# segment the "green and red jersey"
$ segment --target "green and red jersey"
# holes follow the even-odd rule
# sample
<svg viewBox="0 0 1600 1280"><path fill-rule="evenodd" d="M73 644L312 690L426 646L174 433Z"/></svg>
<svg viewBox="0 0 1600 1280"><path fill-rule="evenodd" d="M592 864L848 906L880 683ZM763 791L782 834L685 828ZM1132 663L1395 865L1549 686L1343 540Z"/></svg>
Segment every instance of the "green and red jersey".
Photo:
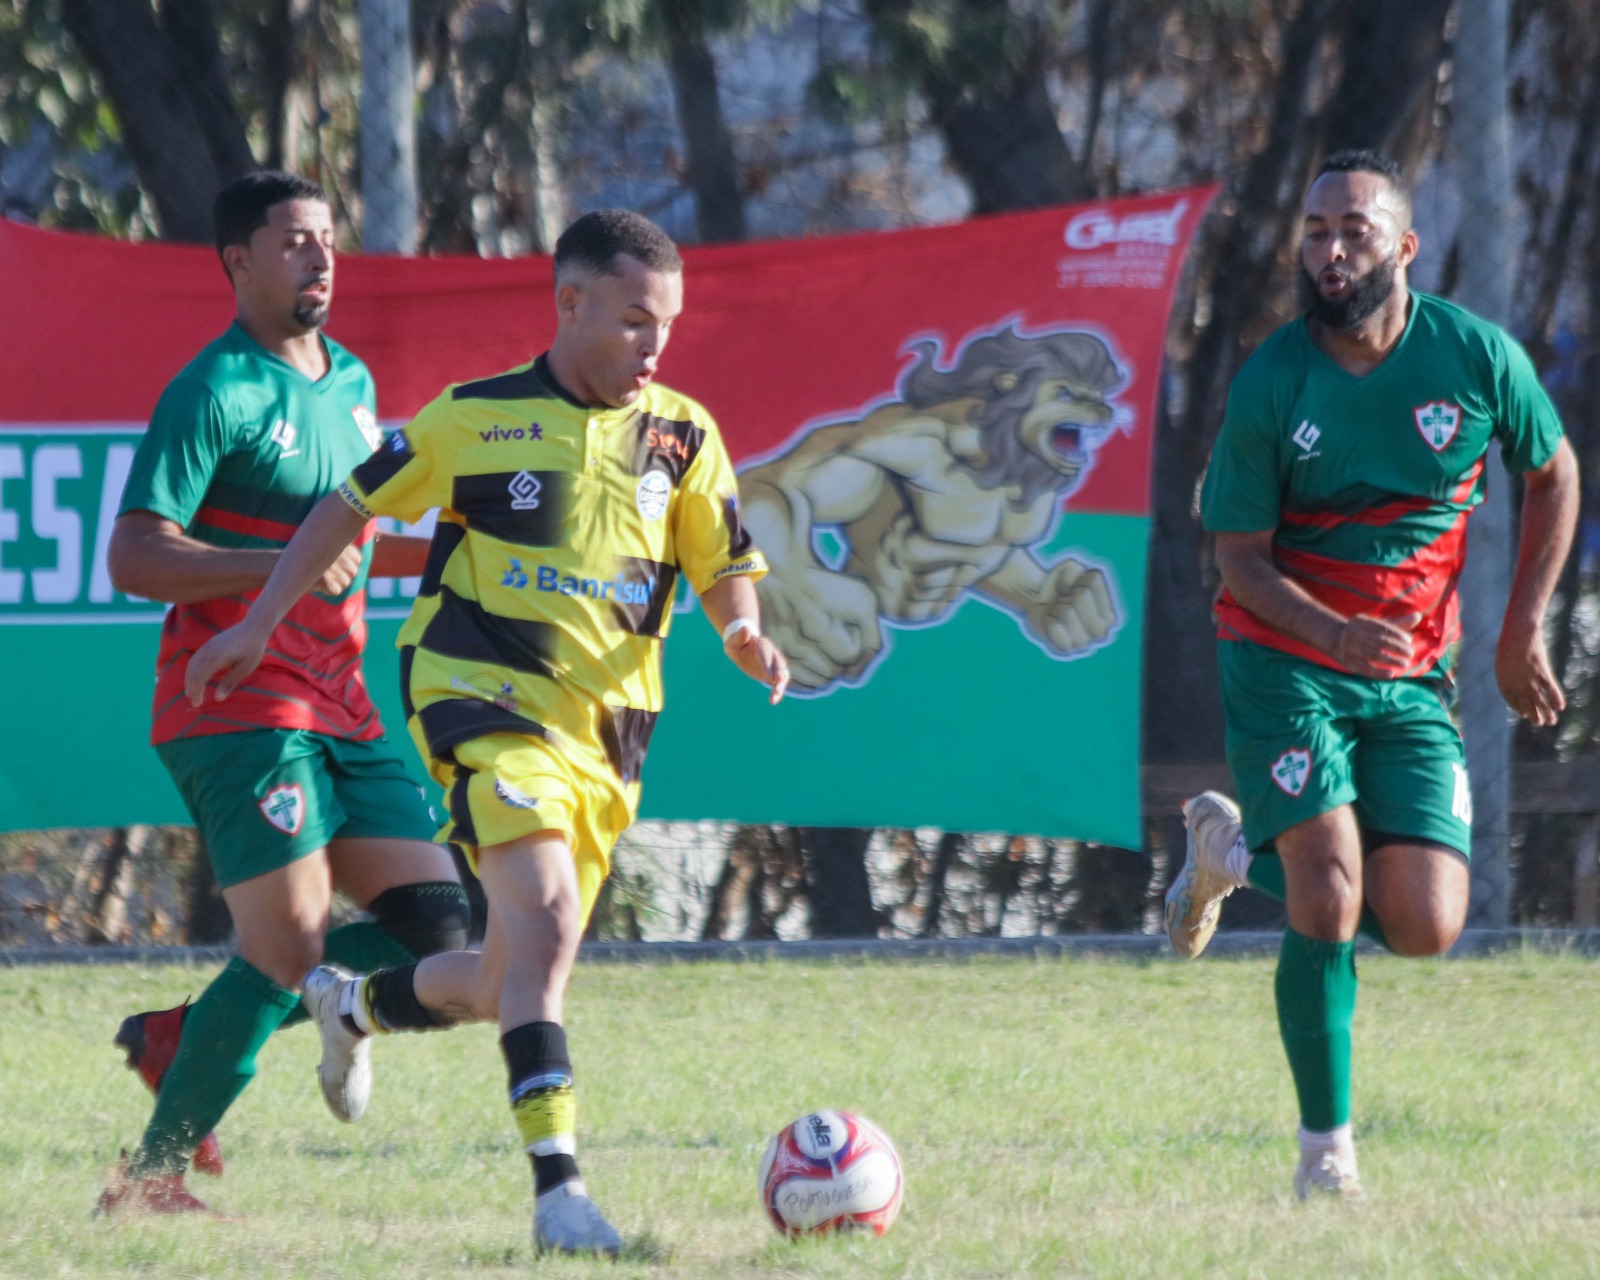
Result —
<svg viewBox="0 0 1600 1280"><path fill-rule="evenodd" d="M316 503L333 491L380 443L373 380L363 363L331 339L323 338L331 368L315 382L261 347L236 323L201 351L165 388L138 447L119 511L147 510L172 521L197 541L229 549L283 548ZM366 634L363 609L372 535L370 523L359 539L365 549L361 571L348 590L336 597L311 592L299 600L272 634L262 666L224 703L193 709L182 691L187 658L208 638L242 619L257 591L171 606L164 621L158 659L151 741L269 728L303 729L359 741L380 736L383 728L364 684L360 661Z"/></svg>
<svg viewBox="0 0 1600 1280"><path fill-rule="evenodd" d="M1315 345L1303 316L1269 335L1236 376L1203 489L1202 517L1210 533L1273 532L1273 559L1281 572L1337 613L1394 619L1418 612L1411 668L1398 675L1421 676L1441 666L1461 632L1457 585L1464 564L1468 515L1485 497L1484 460L1492 439L1498 441L1509 472L1536 470L1553 456L1562 434L1559 418L1526 353L1504 330L1442 299L1413 292L1407 325L1397 347L1365 377L1348 373ZM1340 670L1333 657L1266 624L1224 590L1215 606L1220 638L1264 645Z"/></svg>

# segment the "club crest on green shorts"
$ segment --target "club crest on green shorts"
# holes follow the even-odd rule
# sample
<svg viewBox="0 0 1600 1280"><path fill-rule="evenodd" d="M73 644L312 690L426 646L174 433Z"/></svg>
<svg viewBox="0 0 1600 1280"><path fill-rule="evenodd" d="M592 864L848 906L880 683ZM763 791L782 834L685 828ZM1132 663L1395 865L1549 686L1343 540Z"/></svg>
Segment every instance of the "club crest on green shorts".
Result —
<svg viewBox="0 0 1600 1280"><path fill-rule="evenodd" d="M1309 751L1304 749L1292 749L1283 753L1270 767L1271 777L1278 787L1291 797L1299 797L1303 792L1310 775L1312 763Z"/></svg>
<svg viewBox="0 0 1600 1280"><path fill-rule="evenodd" d="M298 783L275 786L258 802L261 813L271 825L288 835L298 835L304 823L306 812L305 794Z"/></svg>

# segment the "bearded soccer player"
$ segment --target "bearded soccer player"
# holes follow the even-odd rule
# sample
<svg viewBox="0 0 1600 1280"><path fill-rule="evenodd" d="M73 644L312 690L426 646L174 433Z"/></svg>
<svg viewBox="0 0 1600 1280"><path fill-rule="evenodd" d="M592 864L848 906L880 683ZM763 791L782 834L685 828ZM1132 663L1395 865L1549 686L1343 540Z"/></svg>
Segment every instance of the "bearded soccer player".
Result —
<svg viewBox="0 0 1600 1280"><path fill-rule="evenodd" d="M1498 685L1513 711L1539 726L1552 725L1565 704L1542 643L1542 622L1574 533L1579 494L1575 458L1527 355L1504 331L1451 303L1409 289L1405 275L1419 248L1403 171L1376 152L1343 152L1328 158L1305 198L1301 253L1309 310L1267 338L1235 378L1203 491L1202 510L1224 586L1216 607L1228 761L1240 804L1209 792L1185 804L1189 854L1165 902L1168 933L1180 954L1198 955L1214 932L1222 898L1246 882L1285 901L1289 912L1275 984L1279 1023L1301 1110L1296 1194L1361 1195L1351 1124L1351 1032L1357 989L1354 936L1363 931L1400 956L1435 956L1452 945L1466 920L1472 806L1462 741L1452 719L1451 648L1461 635L1458 596L1469 513L1484 497L1485 454L1492 445L1526 484L1517 568L1495 655Z"/></svg>
<svg viewBox="0 0 1600 1280"><path fill-rule="evenodd" d="M211 681L222 709L255 666L279 617L376 513L413 519L432 506L441 510L423 585L400 639L409 728L448 800L451 838L470 849L490 906L483 952L447 954L355 979L323 967L306 980L330 1064L346 1063L375 1034L498 1019L516 1125L534 1167L536 1247L561 1252L616 1253L621 1239L587 1195L575 1161L576 1107L563 1011L566 984L615 841L638 811L640 767L664 698L659 663L679 576L687 577L732 661L780 700L789 680L784 656L760 631L755 583L766 567L740 521L735 477L715 423L700 405L653 382L658 362L683 303L682 260L669 237L637 214L608 209L581 217L560 237L554 257L557 334L547 354L499 376L450 386L312 514L242 623L206 644L187 665L188 696L199 707Z"/></svg>
<svg viewBox="0 0 1600 1280"><path fill-rule="evenodd" d="M256 1072L256 1054L274 1028L305 1017L298 992L306 972L325 957L362 970L465 945L470 910L449 854L431 842L435 827L420 791L384 732L361 675L364 587L367 576L420 574L427 540L376 535L364 520L339 554L302 585L267 641L266 660L224 708L193 708L183 694L184 659L211 636L241 619L298 525L379 443L372 378L360 361L321 332L333 294L331 209L320 186L291 174L259 171L229 183L214 203L216 244L236 300L235 321L168 384L136 453L108 550L112 580L124 592L169 602L159 649L152 739L198 827L235 925L239 952L192 1006L129 1017L116 1038L158 1098L144 1138L101 1199L102 1211L173 1213L206 1209L182 1184L185 1164L221 1173L213 1128ZM373 919L327 930L334 887L370 912ZM330 1107L356 1118L343 1095L329 1094Z"/></svg>

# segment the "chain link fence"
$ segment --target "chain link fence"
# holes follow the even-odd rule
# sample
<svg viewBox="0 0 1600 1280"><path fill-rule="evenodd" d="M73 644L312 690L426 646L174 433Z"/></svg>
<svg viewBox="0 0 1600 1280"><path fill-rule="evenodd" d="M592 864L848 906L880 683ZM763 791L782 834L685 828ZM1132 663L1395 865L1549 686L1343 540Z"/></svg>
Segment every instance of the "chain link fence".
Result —
<svg viewBox="0 0 1600 1280"><path fill-rule="evenodd" d="M625 840L597 927L618 938L786 936L841 930L907 936L1156 928L1156 904L1183 851L1174 799L1192 786L1225 782L1210 600L1217 583L1194 504L1230 377L1254 345L1298 307L1294 249L1300 196L1320 157L1345 146L1381 147L1417 176L1418 287L1458 298L1514 330L1542 369L1585 465L1600 451L1593 410L1600 401L1600 16L1587 0L1304 0L494 0L157 0L4 0L0 5L0 207L11 217L137 239L205 239L216 185L253 164L298 168L330 189L344 247L500 256L546 251L569 218L603 204L637 207L687 244L895 228L1217 179L1227 186L1197 244L1175 312L1155 456L1143 712L1148 834L1142 853L1030 838L640 824ZM1495 571L1468 584L1470 620L1460 668L1479 819L1474 923L1596 924L1600 624L1595 487L1585 481L1582 536L1552 607L1548 639L1571 706L1555 731L1511 726L1493 681L1492 655L1517 523L1516 483L1493 481L1503 511L1475 515L1472 562ZM24 940L42 918L65 937L187 933L182 904L203 901L170 833L0 836L0 943ZM110 863L135 867L116 929L79 879ZM1224 923L1258 926L1280 919L1276 905L1238 893ZM137 869L165 864L173 888L140 890Z"/></svg>

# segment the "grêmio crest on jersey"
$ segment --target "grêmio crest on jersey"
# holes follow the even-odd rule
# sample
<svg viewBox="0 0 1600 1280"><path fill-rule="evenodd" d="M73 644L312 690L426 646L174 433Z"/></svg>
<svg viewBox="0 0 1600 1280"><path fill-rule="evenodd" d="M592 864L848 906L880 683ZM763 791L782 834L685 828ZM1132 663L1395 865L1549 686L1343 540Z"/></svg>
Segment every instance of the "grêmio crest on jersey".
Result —
<svg viewBox="0 0 1600 1280"><path fill-rule="evenodd" d="M1442 401L1432 401L1413 409L1414 421L1425 442L1436 452L1441 452L1456 437L1461 421L1462 411L1459 405Z"/></svg>

